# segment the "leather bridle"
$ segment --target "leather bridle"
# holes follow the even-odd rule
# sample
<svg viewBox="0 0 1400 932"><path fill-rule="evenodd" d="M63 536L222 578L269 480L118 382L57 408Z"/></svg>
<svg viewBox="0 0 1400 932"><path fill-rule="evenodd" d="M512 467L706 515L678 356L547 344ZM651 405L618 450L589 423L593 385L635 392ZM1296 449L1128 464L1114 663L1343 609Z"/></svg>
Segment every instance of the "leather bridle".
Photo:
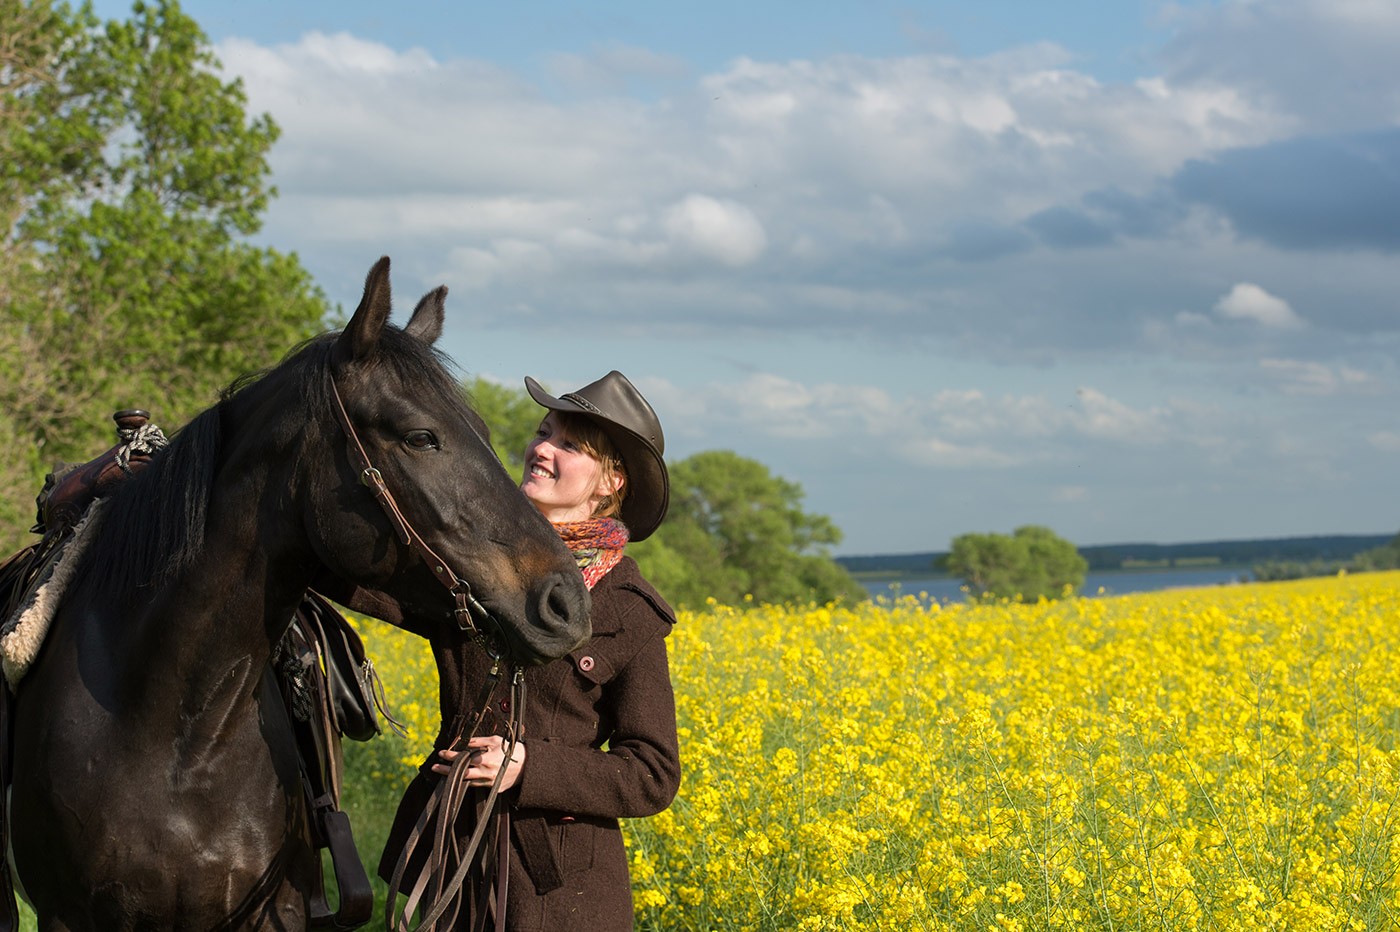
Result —
<svg viewBox="0 0 1400 932"><path fill-rule="evenodd" d="M329 379L336 414L349 444L350 455L360 469L360 481L371 490L401 540L423 559L437 580L453 594L456 624L491 656L492 668L481 688L470 730L452 744L460 750L446 777L437 783L398 859L386 901L386 923L390 929L407 931L409 920L431 882L432 901L424 906L418 929L429 929L450 908L449 925L454 923L461 904L461 889L479 850L484 876L496 875L495 885L486 887L483 897L493 903L497 928L503 930L509 869L509 810L495 811L504 773L523 734L525 687L523 669L506 662L505 640L498 621L473 595L469 583L456 574L422 537L403 514L378 469L372 463L348 415L334 378ZM484 801L478 806L476 830L465 849L459 851L454 827L470 788L464 776L475 755L466 748L485 720L504 665L511 682L510 710L503 747L504 761ZM435 814L437 819L432 848L402 911L395 915L403 875L417 843ZM491 822L496 822L496 849L494 863L490 848L483 845L485 833Z"/></svg>
<svg viewBox="0 0 1400 932"><path fill-rule="evenodd" d="M455 605L453 613L461 630L467 633L497 658L503 655L505 646L498 622L473 595L470 584L455 573L444 559L433 550L403 514L379 471L372 463L350 419L333 377L330 385L336 413L348 441L351 455L360 468L360 482L369 488L394 527L401 542L413 549L433 571L434 577L453 594ZM477 624L479 618L496 630L487 632Z"/></svg>

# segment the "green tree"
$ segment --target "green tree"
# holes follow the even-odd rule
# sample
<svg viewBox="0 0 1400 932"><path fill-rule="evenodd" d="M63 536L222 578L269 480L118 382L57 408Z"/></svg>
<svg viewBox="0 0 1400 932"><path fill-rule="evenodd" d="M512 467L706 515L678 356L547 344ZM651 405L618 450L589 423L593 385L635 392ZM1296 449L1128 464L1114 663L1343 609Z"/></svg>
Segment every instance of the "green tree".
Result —
<svg viewBox="0 0 1400 932"><path fill-rule="evenodd" d="M546 412L521 388L508 386L479 377L467 381L465 388L469 400L491 429L491 443L496 453L513 477L522 479L525 449Z"/></svg>
<svg viewBox="0 0 1400 932"><path fill-rule="evenodd" d="M1383 545L1357 554L1351 562L1351 568L1356 571L1369 571L1388 570L1400 568L1400 534Z"/></svg>
<svg viewBox="0 0 1400 932"><path fill-rule="evenodd" d="M1077 591L1083 584L1088 564L1073 545L1045 527L1030 525L1016 529L1012 536L993 533L972 533L959 536L953 542L945 563L949 573L962 578L976 597L1013 598L1029 603L1042 598L1056 599L1068 592Z"/></svg>
<svg viewBox="0 0 1400 932"><path fill-rule="evenodd" d="M830 547L840 542L841 532L828 517L803 511L801 486L771 473L765 465L728 450L698 453L671 466L672 493L669 516L652 540L640 544L638 560L646 560L649 577L672 601L692 608L702 606L708 597L730 605L750 596L758 602L825 602L841 597L852 600L865 598L865 589L830 556Z"/></svg>
<svg viewBox="0 0 1400 932"><path fill-rule="evenodd" d="M44 0L0 0L0 34L7 38L0 67L0 215L8 225L0 274L4 338L0 343L0 360L8 366L0 387L0 440L31 453L28 481L7 486L4 518L31 511L38 480L54 460L83 461L112 443L112 410L137 406L152 410L155 421L170 430L216 399L220 388L245 372L262 368L331 321L328 301L295 256L248 243L274 190L266 157L279 132L269 116L248 117L242 84L222 81L205 36L174 0L134 4L131 20L99 24L87 6L76 11Z"/></svg>

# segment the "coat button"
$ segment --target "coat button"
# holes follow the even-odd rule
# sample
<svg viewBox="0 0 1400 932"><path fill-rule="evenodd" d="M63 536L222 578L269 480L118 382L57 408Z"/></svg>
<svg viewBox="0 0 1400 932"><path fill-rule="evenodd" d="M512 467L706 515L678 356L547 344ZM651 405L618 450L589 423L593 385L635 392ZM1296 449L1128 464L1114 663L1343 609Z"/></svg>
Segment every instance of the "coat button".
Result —
<svg viewBox="0 0 1400 932"><path fill-rule="evenodd" d="M578 663L580 670L587 672L591 671L595 666L595 662L593 657L586 655L579 659Z"/></svg>
<svg viewBox="0 0 1400 932"><path fill-rule="evenodd" d="M510 699L504 699L500 701L500 708L503 713L510 713Z"/></svg>

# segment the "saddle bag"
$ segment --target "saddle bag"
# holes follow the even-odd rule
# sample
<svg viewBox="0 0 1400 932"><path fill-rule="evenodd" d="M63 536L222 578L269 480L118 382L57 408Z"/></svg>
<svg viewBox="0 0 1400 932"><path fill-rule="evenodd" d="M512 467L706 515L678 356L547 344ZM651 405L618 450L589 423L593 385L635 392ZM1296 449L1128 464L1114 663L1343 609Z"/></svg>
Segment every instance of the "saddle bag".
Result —
<svg viewBox="0 0 1400 932"><path fill-rule="evenodd" d="M380 733L379 714L396 727L402 727L383 709L382 688L356 631L334 606L316 592L307 589L268 668L282 691L302 765L302 777L314 847L330 852L339 904L333 909L326 894L324 868L317 873L311 896L309 926L314 929L351 930L366 924L372 915L374 893L354 843L348 815L340 809L343 770L341 738L365 741Z"/></svg>
<svg viewBox="0 0 1400 932"><path fill-rule="evenodd" d="M402 726L388 710L381 681L357 632L333 605L313 590L307 590L297 611L297 622L308 636L319 642L324 666L325 689L335 727L342 736L357 741L367 741L382 732L380 716L399 734L404 734Z"/></svg>

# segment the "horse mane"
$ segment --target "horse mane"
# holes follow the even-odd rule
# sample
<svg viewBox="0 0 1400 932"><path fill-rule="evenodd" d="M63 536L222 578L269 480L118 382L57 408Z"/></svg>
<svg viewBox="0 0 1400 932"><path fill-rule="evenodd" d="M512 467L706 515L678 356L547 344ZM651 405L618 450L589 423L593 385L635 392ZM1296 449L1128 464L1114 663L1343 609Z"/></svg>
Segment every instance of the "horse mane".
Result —
<svg viewBox="0 0 1400 932"><path fill-rule="evenodd" d="M336 334L321 334L293 348L277 366L243 375L222 390L219 401L172 434L168 446L152 455L149 463L107 497L98 534L85 557L82 582L108 594L140 588L158 588L192 564L205 549L210 494L223 458L225 416L233 406L268 388L275 390L291 379L299 408L263 428L279 439L306 431L310 424L334 425L329 390ZM428 393L457 408L484 434L486 428L468 405L447 356L392 326L386 326L368 369L386 368L402 383Z"/></svg>
<svg viewBox="0 0 1400 932"><path fill-rule="evenodd" d="M187 566L203 548L209 489L217 469L222 442L220 403L202 412L172 435L169 446L153 454L148 464L106 497L96 540L88 549L82 580L99 591L114 592L129 588L152 587Z"/></svg>

